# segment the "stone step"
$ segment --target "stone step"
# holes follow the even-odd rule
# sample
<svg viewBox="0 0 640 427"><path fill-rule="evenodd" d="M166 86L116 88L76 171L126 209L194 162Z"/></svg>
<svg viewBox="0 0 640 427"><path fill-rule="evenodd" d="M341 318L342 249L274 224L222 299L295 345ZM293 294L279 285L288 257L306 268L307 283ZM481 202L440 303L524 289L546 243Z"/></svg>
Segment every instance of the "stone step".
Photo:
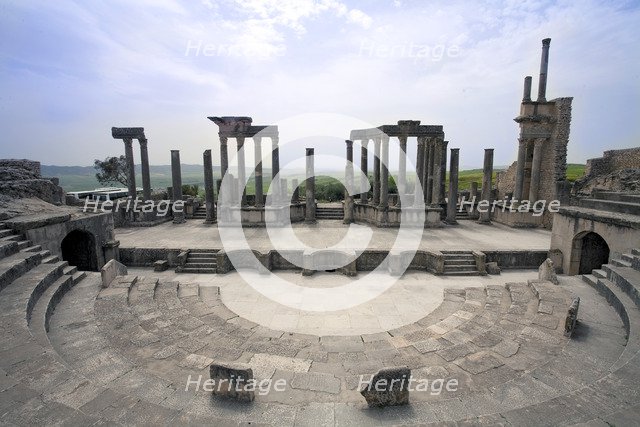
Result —
<svg viewBox="0 0 640 427"><path fill-rule="evenodd" d="M475 265L475 262L473 265L467 264L446 264L445 262L445 271L464 271L462 270L476 271L477 269Z"/></svg>
<svg viewBox="0 0 640 427"><path fill-rule="evenodd" d="M86 272L82 271L77 271L71 275L72 277L73 283L76 284L86 277Z"/></svg>
<svg viewBox="0 0 640 427"><path fill-rule="evenodd" d="M187 257L189 259L217 259L217 257L216 253L206 252L190 252Z"/></svg>
<svg viewBox="0 0 640 427"><path fill-rule="evenodd" d="M24 252L40 252L42 249L43 248L39 245L32 245L34 246L30 246L22 250Z"/></svg>
<svg viewBox="0 0 640 427"><path fill-rule="evenodd" d="M586 198L580 200L579 205L583 207L592 209L603 210L611 212L636 215L640 215L640 203L607 200L603 199L598 199Z"/></svg>
<svg viewBox="0 0 640 427"><path fill-rule="evenodd" d="M186 268L197 268L214 269L217 267L217 263L213 262L214 263L200 262L191 262L187 261L183 267L183 269Z"/></svg>
<svg viewBox="0 0 640 427"><path fill-rule="evenodd" d="M47 333L49 329L49 320L54 311L56 306L65 294L74 284L72 277L67 275L63 275L47 288L47 290L43 293L34 306L29 324L32 333L36 340L41 346L46 347L51 345L48 338Z"/></svg>
<svg viewBox="0 0 640 427"><path fill-rule="evenodd" d="M614 259L610 261L611 265L622 267L626 267L630 268L631 267L631 263L620 259Z"/></svg>
<svg viewBox="0 0 640 427"><path fill-rule="evenodd" d="M39 253L42 259L43 260L51 256L51 251L46 249L44 250L39 251Z"/></svg>
<svg viewBox="0 0 640 427"><path fill-rule="evenodd" d="M13 235L13 230L9 229L1 229L0 232L0 237L7 237Z"/></svg>
<svg viewBox="0 0 640 427"><path fill-rule="evenodd" d="M19 250L18 242L12 241L8 241L4 242L0 242L0 259L4 258L10 255L12 255L18 252Z"/></svg>
<svg viewBox="0 0 640 427"><path fill-rule="evenodd" d="M17 242L19 250L23 250L26 249L32 245L32 242L29 240L22 240Z"/></svg>
<svg viewBox="0 0 640 427"><path fill-rule="evenodd" d="M475 268L476 264L475 259L459 258L446 258L445 257L444 262L445 267L449 265L467 265L472 266Z"/></svg>
<svg viewBox="0 0 640 427"><path fill-rule="evenodd" d="M13 234L2 238L0 238L0 241L19 241L23 239L22 236L15 234Z"/></svg>
<svg viewBox="0 0 640 427"><path fill-rule="evenodd" d="M603 269L607 274L607 279L616 284L621 289L640 307L640 272L632 268L604 264Z"/></svg>
<svg viewBox="0 0 640 427"><path fill-rule="evenodd" d="M481 274L477 271L473 270L453 271L449 271L445 270L443 274L443 275L456 276L476 276Z"/></svg>
<svg viewBox="0 0 640 427"><path fill-rule="evenodd" d="M217 269L215 268L199 268L183 267L182 271L180 272L185 273L189 273L208 274L213 274L217 273Z"/></svg>
<svg viewBox="0 0 640 427"><path fill-rule="evenodd" d="M596 191L594 194L595 199L614 201L627 202L631 203L640 204L640 194L633 194L617 192Z"/></svg>
<svg viewBox="0 0 640 427"><path fill-rule="evenodd" d="M63 274L67 275L71 275L75 274L78 270L76 266L68 266L63 270Z"/></svg>
<svg viewBox="0 0 640 427"><path fill-rule="evenodd" d="M601 269L594 269L591 274L597 278L607 278L607 272Z"/></svg>
<svg viewBox="0 0 640 427"><path fill-rule="evenodd" d="M22 252L22 251L6 257L0 260L0 290L3 289L15 280L36 266L40 264L41 260L41 256L36 252Z"/></svg>
<svg viewBox="0 0 640 427"><path fill-rule="evenodd" d="M42 262L42 263L46 263L49 264L54 263L60 261L60 259L58 255L54 254L53 255L49 255L45 257L43 257Z"/></svg>

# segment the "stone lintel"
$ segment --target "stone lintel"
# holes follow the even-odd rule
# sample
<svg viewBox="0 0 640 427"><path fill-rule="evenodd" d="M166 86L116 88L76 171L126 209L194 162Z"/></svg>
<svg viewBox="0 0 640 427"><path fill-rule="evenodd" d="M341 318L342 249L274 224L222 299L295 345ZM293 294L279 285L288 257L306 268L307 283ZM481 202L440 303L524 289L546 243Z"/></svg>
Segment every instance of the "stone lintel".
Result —
<svg viewBox="0 0 640 427"><path fill-rule="evenodd" d="M144 133L144 127L112 127L111 129L112 133L112 137L115 139L146 139Z"/></svg>
<svg viewBox="0 0 640 427"><path fill-rule="evenodd" d="M408 126L404 124L402 125L384 125L374 128L352 130L350 133L350 140L355 141L366 139L367 140L372 139L381 138L385 135L389 137L411 136L412 137L423 136L440 137L444 138L443 125L422 125ZM401 121L404 122L415 122L413 121Z"/></svg>

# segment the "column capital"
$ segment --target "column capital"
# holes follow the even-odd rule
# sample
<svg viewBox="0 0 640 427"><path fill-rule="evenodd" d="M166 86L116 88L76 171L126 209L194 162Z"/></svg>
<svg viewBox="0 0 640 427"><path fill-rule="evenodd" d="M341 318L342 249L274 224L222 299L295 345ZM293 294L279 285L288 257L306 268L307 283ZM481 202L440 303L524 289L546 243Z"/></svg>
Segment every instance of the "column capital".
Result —
<svg viewBox="0 0 640 427"><path fill-rule="evenodd" d="M122 140L124 143L126 147L132 147L133 138L123 138Z"/></svg>
<svg viewBox="0 0 640 427"><path fill-rule="evenodd" d="M353 146L353 141L351 140L345 140L345 141L347 148L352 148Z"/></svg>
<svg viewBox="0 0 640 427"><path fill-rule="evenodd" d="M245 137L243 136L237 136L236 139L237 145L237 149L240 150L243 146L245 141Z"/></svg>
<svg viewBox="0 0 640 427"><path fill-rule="evenodd" d="M146 148L147 146L147 142L148 142L146 138L145 137L141 137L137 139L141 147Z"/></svg>

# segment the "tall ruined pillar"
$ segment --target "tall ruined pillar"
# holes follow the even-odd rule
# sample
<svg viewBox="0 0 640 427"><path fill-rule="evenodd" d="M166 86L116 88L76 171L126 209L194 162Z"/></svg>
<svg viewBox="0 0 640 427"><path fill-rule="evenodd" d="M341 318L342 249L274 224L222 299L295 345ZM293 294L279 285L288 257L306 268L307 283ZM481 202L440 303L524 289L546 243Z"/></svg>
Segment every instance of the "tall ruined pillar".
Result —
<svg viewBox="0 0 640 427"><path fill-rule="evenodd" d="M538 194L539 186L541 175L541 168L542 152L543 146L545 139L539 138L534 141L533 159L532 163L531 176L530 186L529 199L532 203L538 200Z"/></svg>
<svg viewBox="0 0 640 427"><path fill-rule="evenodd" d="M210 224L216 221L215 209L214 194L213 167L212 164L212 154L210 149L204 151L203 155L204 171L205 198L206 214L205 224Z"/></svg>
<svg viewBox="0 0 640 427"><path fill-rule="evenodd" d="M370 185L368 178L368 149L367 147L369 140L364 138L361 142L361 169L363 174L361 178L361 203L365 205L368 201L368 193Z"/></svg>
<svg viewBox="0 0 640 427"><path fill-rule="evenodd" d="M524 84L523 97L522 102L531 102L531 97L532 77L530 76L526 76L524 80Z"/></svg>
<svg viewBox="0 0 640 427"><path fill-rule="evenodd" d="M274 200L279 200L280 185L278 181L279 167L279 137L273 136L271 137L272 145L272 150L271 154L272 164L272 181L270 186Z"/></svg>
<svg viewBox="0 0 640 427"><path fill-rule="evenodd" d="M182 186L181 173L180 154L179 150L171 150L171 159L172 181L173 202L182 201ZM176 224L185 223L184 205L181 212L173 211L173 223Z"/></svg>
<svg viewBox="0 0 640 427"><path fill-rule="evenodd" d="M299 183L298 179L292 179L292 190L293 188L292 195L292 204L296 204L300 202L299 189Z"/></svg>
<svg viewBox="0 0 640 427"><path fill-rule="evenodd" d="M423 191L423 184L424 186L423 177L424 160L425 152L425 143L426 145L425 137L419 136L417 139L417 147L416 170L416 178L414 190L414 206L418 208L418 204L424 202Z"/></svg>
<svg viewBox="0 0 640 427"><path fill-rule="evenodd" d="M316 222L315 190L314 156L314 148L306 148L306 203L305 222L310 223Z"/></svg>
<svg viewBox="0 0 640 427"><path fill-rule="evenodd" d="M262 142L262 138L257 136L253 136L254 144L255 178L255 207L264 207L263 184L262 151L261 146Z"/></svg>
<svg viewBox="0 0 640 427"><path fill-rule="evenodd" d="M225 136L220 136L220 148L221 170L221 179L225 179L224 178L228 170L228 138Z"/></svg>
<svg viewBox="0 0 640 427"><path fill-rule="evenodd" d="M542 39L542 48L540 70L539 82L538 89L538 97L537 102L546 102L546 93L547 77L549 56L550 38Z"/></svg>
<svg viewBox="0 0 640 427"><path fill-rule="evenodd" d="M406 193L406 179L407 141L408 137L406 135L398 136L399 140L399 163L398 182L397 186L398 190L398 203L400 203L400 195L404 196Z"/></svg>
<svg viewBox="0 0 640 427"><path fill-rule="evenodd" d="M145 200L151 200L150 172L147 145L147 139L144 137L139 137L138 140L140 145L141 159L141 167L143 190L143 196Z"/></svg>
<svg viewBox="0 0 640 427"><path fill-rule="evenodd" d="M520 137L518 152L516 173L514 193L514 198L519 202L523 200L524 175L525 171L525 162L527 141Z"/></svg>
<svg viewBox="0 0 640 427"><path fill-rule="evenodd" d="M441 141L440 160L440 179L439 198L438 203L442 205L445 201L446 193L446 177L447 155L447 150L449 141Z"/></svg>
<svg viewBox="0 0 640 427"><path fill-rule="evenodd" d="M380 150L381 154L380 163L380 195L379 208L386 210L389 205L389 172L388 168L389 160L389 138L387 135L383 135L380 141Z"/></svg>
<svg viewBox="0 0 640 427"><path fill-rule="evenodd" d="M353 154L353 141L349 140L346 140L346 157L345 180L348 188L345 191L344 214L344 218L343 222L346 224L351 224L354 220L354 196L351 192L354 188Z"/></svg>
<svg viewBox="0 0 640 427"><path fill-rule="evenodd" d="M380 201L380 149L381 141L379 137L374 137L374 179L373 198L372 202L374 206L379 205Z"/></svg>
<svg viewBox="0 0 640 427"><path fill-rule="evenodd" d="M132 138L125 138L123 139L125 146L125 153L127 172L128 187L128 191L129 197L135 199L137 196L137 192L135 180L135 168L133 154Z"/></svg>
<svg viewBox="0 0 640 427"><path fill-rule="evenodd" d="M493 149L485 149L483 171L482 193L481 197L483 201L487 201L491 203L492 178L493 168ZM479 223L487 224L491 224L491 206L481 209L485 212L480 212Z"/></svg>
<svg viewBox="0 0 640 427"><path fill-rule="evenodd" d="M456 215L458 195L458 182L459 160L459 148L452 148L451 150L450 164L449 187L447 205L447 209L446 222L449 224L457 224Z"/></svg>
<svg viewBox="0 0 640 427"><path fill-rule="evenodd" d="M439 138L434 140L433 149L432 185L431 194L431 199L430 201L432 205L439 205L441 202L440 198L441 186L441 172L442 154L441 149L443 141Z"/></svg>
<svg viewBox="0 0 640 427"><path fill-rule="evenodd" d="M432 137L428 142L427 155L427 159L425 168L427 177L426 179L425 196L425 203L431 203L432 201L433 188L434 158L435 149L434 148L435 141Z"/></svg>
<svg viewBox="0 0 640 427"><path fill-rule="evenodd" d="M239 136L235 138L237 142L237 146L238 180L238 194L240 201L241 206L246 206L246 169L244 149L245 136Z"/></svg>

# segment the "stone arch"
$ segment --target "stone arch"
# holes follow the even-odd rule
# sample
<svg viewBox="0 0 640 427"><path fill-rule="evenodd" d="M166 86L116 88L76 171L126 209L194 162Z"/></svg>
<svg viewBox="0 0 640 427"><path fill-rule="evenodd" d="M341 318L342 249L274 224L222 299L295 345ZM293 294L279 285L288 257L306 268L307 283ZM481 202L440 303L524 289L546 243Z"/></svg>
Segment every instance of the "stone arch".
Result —
<svg viewBox="0 0 640 427"><path fill-rule="evenodd" d="M83 271L98 271L98 261L95 240L95 236L90 232L78 229L74 229L67 234L61 243L61 247L62 259L69 262L69 265L74 266Z"/></svg>
<svg viewBox="0 0 640 427"><path fill-rule="evenodd" d="M573 240L571 258L570 270L569 274L590 274L593 269L598 269L608 262L610 253L609 245L601 235L592 231L584 231L576 235Z"/></svg>

